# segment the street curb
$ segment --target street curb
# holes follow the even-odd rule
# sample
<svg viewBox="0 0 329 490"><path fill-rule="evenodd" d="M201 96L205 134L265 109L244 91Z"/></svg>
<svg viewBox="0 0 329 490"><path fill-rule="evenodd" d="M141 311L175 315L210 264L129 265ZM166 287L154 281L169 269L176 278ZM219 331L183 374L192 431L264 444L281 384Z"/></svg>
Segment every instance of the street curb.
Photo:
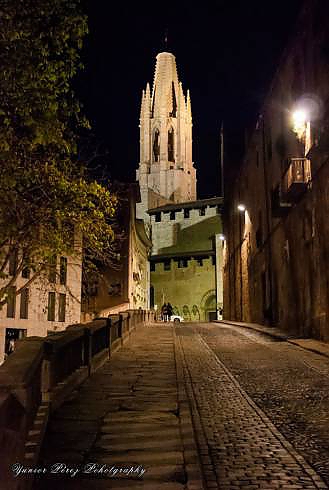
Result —
<svg viewBox="0 0 329 490"><path fill-rule="evenodd" d="M279 332L270 332L266 330L264 330L260 325L259 327L255 324L246 324L237 322L222 320L216 320L212 323L225 324L226 324L247 329L256 331L265 335L281 340L288 341L289 337L288 335L277 333Z"/></svg>
<svg viewBox="0 0 329 490"><path fill-rule="evenodd" d="M257 325L245 324L237 322L232 322L224 320L216 320L212 323L225 324L256 331L263 334L276 339L287 342L304 350L306 350L323 356L329 358L329 352L327 353L314 347L308 347L304 345L301 345L298 339L289 336L288 334L286 335L275 332L270 332L266 330L263 330L261 326L258 327ZM302 340L309 340L307 339L299 339ZM314 339L309 339L312 340ZM329 344L328 347L329 349Z"/></svg>
<svg viewBox="0 0 329 490"><path fill-rule="evenodd" d="M183 445L184 458L186 475L187 475L186 490L205 490L205 484L200 462L200 455L198 450L197 437L195 431L191 412L189 404L189 399L186 388L184 378L184 371L181 348L176 335L175 329L173 329L174 347L177 377L178 399L178 404L180 420L180 428ZM192 444L192 450L191 447L191 440Z"/></svg>
<svg viewBox="0 0 329 490"><path fill-rule="evenodd" d="M288 342L292 344L301 348L302 349L307 350L312 352L323 356L329 358L329 353L324 352L315 348L309 347L302 345L296 340L288 340Z"/></svg>

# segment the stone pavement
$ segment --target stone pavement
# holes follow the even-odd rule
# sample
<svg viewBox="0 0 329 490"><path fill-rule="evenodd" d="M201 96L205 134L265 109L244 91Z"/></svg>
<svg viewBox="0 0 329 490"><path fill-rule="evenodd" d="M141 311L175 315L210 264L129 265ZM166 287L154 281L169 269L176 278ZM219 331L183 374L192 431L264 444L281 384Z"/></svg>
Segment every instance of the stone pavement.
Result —
<svg viewBox="0 0 329 490"><path fill-rule="evenodd" d="M195 332L189 335L185 332L178 333L184 359L185 376L190 397L194 402L192 409L203 467L206 471L205 475L207 488L218 488L222 490L253 489L324 489L328 487L317 474L278 431L267 417L253 402L241 388L236 380L194 329L190 327Z"/></svg>
<svg viewBox="0 0 329 490"><path fill-rule="evenodd" d="M57 477L42 476L36 483L35 490L51 490L59 487L63 490L103 490L108 489L187 490L219 489L223 490L322 489L328 488L316 473L277 430L270 421L241 388L236 380L199 335L197 325L177 326L159 324L139 328L121 350L114 354L110 362L92 376L52 417L39 464L48 467L57 462L65 462L67 471L80 470L75 477L62 473ZM121 468L120 478L103 477L104 468L113 473ZM92 474L83 474L82 469L92 462Z"/></svg>
<svg viewBox="0 0 329 490"><path fill-rule="evenodd" d="M105 366L89 378L79 390L52 416L41 457L40 463L48 468L56 462L65 462L72 475L77 467L80 471L74 476L60 472L58 476L43 476L35 483L35 488L50 490L59 486L64 490L83 489L99 490L116 488L133 490L142 488L152 490L201 490L203 486L190 416L181 379L177 376L173 330L172 325L160 325L140 327L120 351L116 352ZM109 470L112 477L119 468L126 469L118 478L104 478L104 471ZM83 474L82 470L89 462L96 465L87 467L91 474Z"/></svg>

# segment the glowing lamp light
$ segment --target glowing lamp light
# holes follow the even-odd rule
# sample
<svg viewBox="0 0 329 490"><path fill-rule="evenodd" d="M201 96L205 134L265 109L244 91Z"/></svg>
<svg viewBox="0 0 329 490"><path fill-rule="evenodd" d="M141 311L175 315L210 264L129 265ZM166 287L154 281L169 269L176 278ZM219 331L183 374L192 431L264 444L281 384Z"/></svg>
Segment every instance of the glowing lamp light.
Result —
<svg viewBox="0 0 329 490"><path fill-rule="evenodd" d="M292 124L294 133L297 135L298 139L302 140L305 136L307 125L310 119L310 115L308 111L302 108L298 109L296 109L292 114Z"/></svg>
<svg viewBox="0 0 329 490"><path fill-rule="evenodd" d="M237 207L237 208L240 212L244 212L246 210L246 206L242 204L239 204Z"/></svg>
<svg viewBox="0 0 329 490"><path fill-rule="evenodd" d="M225 241L225 237L222 233L221 235L220 233L219 238L221 241Z"/></svg>
<svg viewBox="0 0 329 490"><path fill-rule="evenodd" d="M302 109L300 109L294 111L292 116L294 125L296 127L305 125L308 120L308 115L306 111Z"/></svg>

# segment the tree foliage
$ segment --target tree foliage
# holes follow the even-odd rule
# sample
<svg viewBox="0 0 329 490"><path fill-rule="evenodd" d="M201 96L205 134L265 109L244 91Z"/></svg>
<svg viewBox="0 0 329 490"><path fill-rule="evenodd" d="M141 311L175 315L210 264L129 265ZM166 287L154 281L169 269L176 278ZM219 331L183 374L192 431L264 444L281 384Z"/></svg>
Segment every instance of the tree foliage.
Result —
<svg viewBox="0 0 329 490"><path fill-rule="evenodd" d="M106 262L112 260L114 235L112 222L116 205L116 198L106 188L95 181L90 181L83 166L77 157L78 133L81 128L88 128L88 121L82 116L81 108L71 88L73 79L81 67L79 55L83 39L87 32L87 20L80 10L79 0L0 0L0 158L1 162L0 185L0 301L5 301L8 287L13 284L24 267L29 266L34 273L29 281L46 271L48 263L57 255L71 255L79 253L80 249L72 239L73 229L76 237L82 237L86 265L93 263L94 259ZM8 262L14 252L19 257L15 275L8 276Z"/></svg>

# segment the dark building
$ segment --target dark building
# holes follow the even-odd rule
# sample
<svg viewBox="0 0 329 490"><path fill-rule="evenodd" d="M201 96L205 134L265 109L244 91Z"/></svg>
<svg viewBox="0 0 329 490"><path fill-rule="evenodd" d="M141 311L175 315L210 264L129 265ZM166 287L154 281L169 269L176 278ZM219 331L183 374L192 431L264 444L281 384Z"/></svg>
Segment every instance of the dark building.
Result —
<svg viewBox="0 0 329 490"><path fill-rule="evenodd" d="M283 56L247 146L246 153L237 178L230 189L226 214L226 238L224 265L224 314L226 318L251 322L274 324L297 334L329 340L329 110L329 2L325 0L308 0L303 7L297 26L297 30Z"/></svg>

